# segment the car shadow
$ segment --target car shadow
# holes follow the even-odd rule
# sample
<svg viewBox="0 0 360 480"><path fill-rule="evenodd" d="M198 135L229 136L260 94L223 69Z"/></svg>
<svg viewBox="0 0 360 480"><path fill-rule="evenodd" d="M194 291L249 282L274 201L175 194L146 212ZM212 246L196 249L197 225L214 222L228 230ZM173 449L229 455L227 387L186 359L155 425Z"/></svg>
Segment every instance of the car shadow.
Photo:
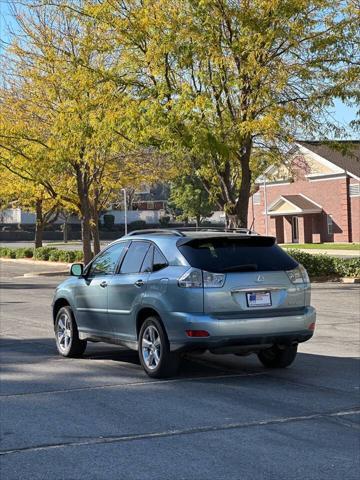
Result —
<svg viewBox="0 0 360 480"><path fill-rule="evenodd" d="M54 290L54 285L51 285L43 283L18 283L2 282L1 285L1 289L8 290L19 290L26 289L24 290L35 289L47 289Z"/></svg>
<svg viewBox="0 0 360 480"><path fill-rule="evenodd" d="M101 344L90 344L82 358L68 359L58 356L53 338L32 338L28 339L2 338L0 342L0 352L2 367L1 395L23 394L32 392L53 391L82 388L101 388L101 385L114 385L152 381L141 368L137 352L116 346ZM213 382L217 382L216 377L229 377L229 381L236 382L241 381L241 376L250 377L258 384L266 380L282 383L311 386L316 385L326 389L338 389L352 393L358 393L360 372L359 367L359 359L350 357L340 357L303 353L299 353L293 365L286 369L265 369L260 363L255 355L240 357L233 355L215 355L207 353L201 355L188 354L183 357L179 373L176 377L179 381L189 379L195 380L200 378L205 381L207 377Z"/></svg>

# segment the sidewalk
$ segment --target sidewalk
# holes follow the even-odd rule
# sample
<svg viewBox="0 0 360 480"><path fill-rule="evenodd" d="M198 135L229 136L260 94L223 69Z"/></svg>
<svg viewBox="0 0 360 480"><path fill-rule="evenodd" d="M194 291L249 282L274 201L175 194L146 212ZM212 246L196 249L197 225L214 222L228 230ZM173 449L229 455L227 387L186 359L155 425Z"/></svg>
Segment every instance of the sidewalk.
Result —
<svg viewBox="0 0 360 480"><path fill-rule="evenodd" d="M1 262L8 263L27 265L32 266L37 268L32 271L25 273L21 276L27 277L50 276L61 276L68 275L71 264L62 262L53 262L40 260L26 259L11 259L2 257L0 260L0 269L1 267ZM37 267L44 267L44 270L41 270Z"/></svg>

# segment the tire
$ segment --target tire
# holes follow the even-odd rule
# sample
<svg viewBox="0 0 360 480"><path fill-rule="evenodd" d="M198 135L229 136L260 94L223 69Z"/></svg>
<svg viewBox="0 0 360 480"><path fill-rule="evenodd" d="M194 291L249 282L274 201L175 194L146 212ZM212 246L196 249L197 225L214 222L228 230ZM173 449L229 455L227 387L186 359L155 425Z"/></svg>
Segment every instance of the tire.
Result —
<svg viewBox="0 0 360 480"><path fill-rule="evenodd" d="M272 368L285 368L292 364L296 357L297 351L297 345L283 347L279 347L275 345L269 349L263 350L258 353L258 357L260 361L265 367Z"/></svg>
<svg viewBox="0 0 360 480"><path fill-rule="evenodd" d="M142 325L140 330L138 344L138 350L140 361L147 375L152 378L165 378L173 376L176 374L179 366L179 355L170 352L169 342L165 331L158 317L152 316L146 319Z"/></svg>
<svg viewBox="0 0 360 480"><path fill-rule="evenodd" d="M84 352L88 342L79 339L79 336L77 327L72 310L68 305L64 307L60 308L56 316L54 327L56 344L59 354L65 357L80 357Z"/></svg>

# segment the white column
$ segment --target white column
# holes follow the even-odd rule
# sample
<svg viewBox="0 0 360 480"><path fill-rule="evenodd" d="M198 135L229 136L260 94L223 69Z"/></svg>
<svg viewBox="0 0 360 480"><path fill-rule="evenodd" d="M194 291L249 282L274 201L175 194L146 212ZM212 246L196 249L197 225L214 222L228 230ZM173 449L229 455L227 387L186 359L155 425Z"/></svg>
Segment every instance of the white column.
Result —
<svg viewBox="0 0 360 480"><path fill-rule="evenodd" d="M267 197L266 182L266 178L264 175L264 180L263 184L264 188L264 196L265 214L265 232L267 236L268 234L268 212Z"/></svg>
<svg viewBox="0 0 360 480"><path fill-rule="evenodd" d="M121 190L123 190L124 200L124 221L125 231L125 235L127 235L128 228L127 227L127 199L126 190L125 188Z"/></svg>

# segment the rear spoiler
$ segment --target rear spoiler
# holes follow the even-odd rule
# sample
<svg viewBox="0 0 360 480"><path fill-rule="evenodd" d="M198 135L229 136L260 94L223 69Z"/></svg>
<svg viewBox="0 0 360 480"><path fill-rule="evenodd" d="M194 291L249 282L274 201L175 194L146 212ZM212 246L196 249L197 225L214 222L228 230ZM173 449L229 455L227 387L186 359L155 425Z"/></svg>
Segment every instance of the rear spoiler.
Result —
<svg viewBox="0 0 360 480"><path fill-rule="evenodd" d="M271 236L249 235L241 235L231 234L229 235L218 235L198 237L197 238L191 237L183 237L178 239L176 243L178 247L185 245L191 245L195 247L200 244L205 243L209 241L215 241L228 240L232 242L237 241L240 245L249 246L261 246L268 247L273 246L276 242L276 237Z"/></svg>

